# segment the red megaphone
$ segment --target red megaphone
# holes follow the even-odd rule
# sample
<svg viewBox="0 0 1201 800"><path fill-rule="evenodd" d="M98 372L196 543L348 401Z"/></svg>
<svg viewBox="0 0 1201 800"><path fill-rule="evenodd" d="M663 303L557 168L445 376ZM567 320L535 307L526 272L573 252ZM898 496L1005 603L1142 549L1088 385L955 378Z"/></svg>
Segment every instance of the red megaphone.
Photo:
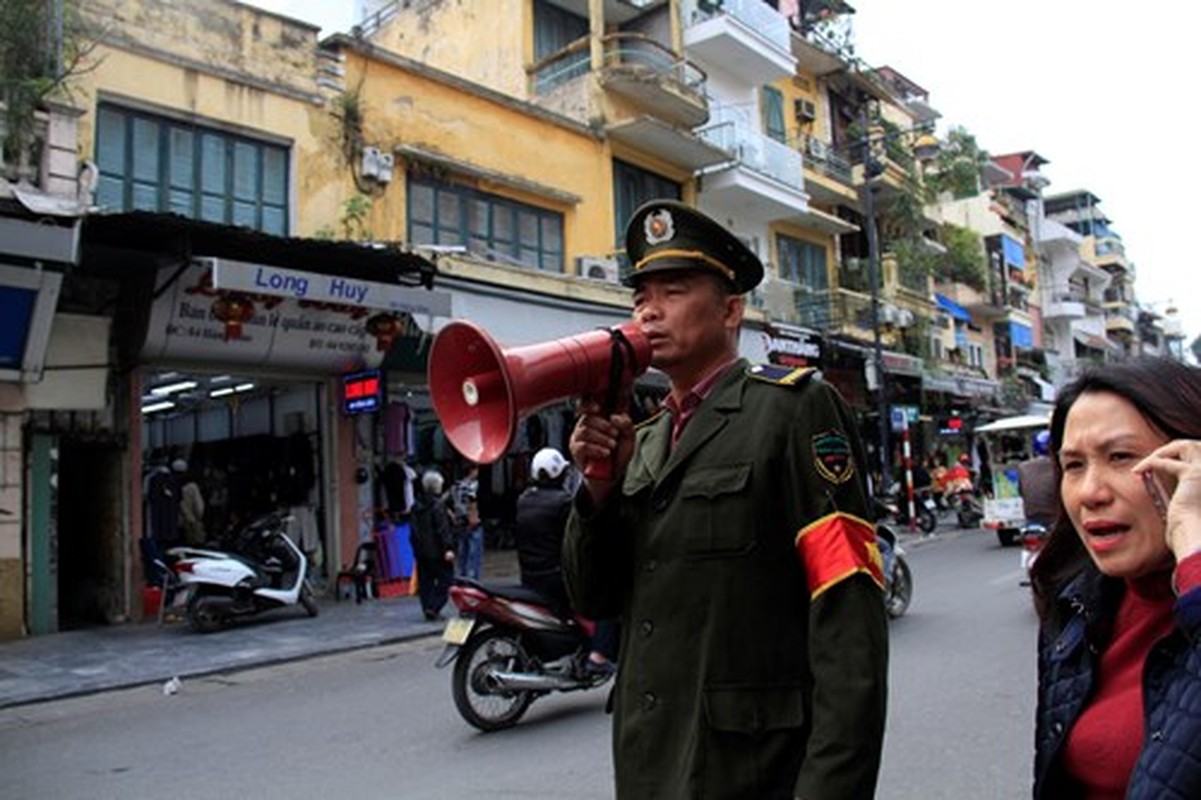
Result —
<svg viewBox="0 0 1201 800"><path fill-rule="evenodd" d="M633 322L547 342L502 350L484 330L468 321L453 321L438 332L432 345L429 359L428 382L434 409L450 442L465 458L478 463L492 463L501 457L511 445L519 418L562 399L577 396L597 399L615 411L624 400L634 379L648 368L651 355L650 341Z"/></svg>

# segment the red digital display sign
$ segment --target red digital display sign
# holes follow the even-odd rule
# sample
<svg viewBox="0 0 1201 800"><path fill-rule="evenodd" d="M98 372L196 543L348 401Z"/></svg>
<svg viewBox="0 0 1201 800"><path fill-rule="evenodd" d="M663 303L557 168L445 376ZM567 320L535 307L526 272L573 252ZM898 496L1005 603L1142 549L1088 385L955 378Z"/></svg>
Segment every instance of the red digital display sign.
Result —
<svg viewBox="0 0 1201 800"><path fill-rule="evenodd" d="M361 372L344 375L343 380L344 411L349 414L369 413L379 411L383 404L384 382L380 370L369 370Z"/></svg>

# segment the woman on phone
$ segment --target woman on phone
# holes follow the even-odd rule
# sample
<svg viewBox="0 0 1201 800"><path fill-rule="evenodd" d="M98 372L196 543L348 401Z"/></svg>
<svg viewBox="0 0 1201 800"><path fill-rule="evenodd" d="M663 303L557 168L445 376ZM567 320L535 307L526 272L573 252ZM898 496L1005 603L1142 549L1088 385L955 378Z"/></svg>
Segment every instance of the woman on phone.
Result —
<svg viewBox="0 0 1201 800"><path fill-rule="evenodd" d="M1060 514L1030 576L1040 623L1038 658L1039 676L1034 793L1035 798L1201 798L1201 370L1169 359L1149 358L1091 369L1060 391L1051 422L1051 443L1060 493Z"/></svg>

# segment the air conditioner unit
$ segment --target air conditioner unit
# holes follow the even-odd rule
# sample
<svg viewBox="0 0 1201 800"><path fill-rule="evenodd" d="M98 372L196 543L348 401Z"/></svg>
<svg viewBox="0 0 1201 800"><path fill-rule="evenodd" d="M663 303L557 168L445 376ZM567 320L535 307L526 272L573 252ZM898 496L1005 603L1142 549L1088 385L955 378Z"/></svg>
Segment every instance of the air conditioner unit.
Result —
<svg viewBox="0 0 1201 800"><path fill-rule="evenodd" d="M372 178L381 183L387 183L391 181L393 176L394 160L393 154L385 152L374 146L367 146L363 148L361 163L361 172L363 177Z"/></svg>
<svg viewBox="0 0 1201 800"><path fill-rule="evenodd" d="M586 278L616 285L620 280L620 270L616 259L586 256L579 256L577 260L577 274Z"/></svg>
<svg viewBox="0 0 1201 800"><path fill-rule="evenodd" d="M381 183L388 183L393 179L394 161L394 154L386 152L381 152L379 158L378 172L376 179Z"/></svg>
<svg viewBox="0 0 1201 800"><path fill-rule="evenodd" d="M816 120L816 107L813 101L802 98L796 98L794 101L794 114L795 118L798 123L807 123Z"/></svg>
<svg viewBox="0 0 1201 800"><path fill-rule="evenodd" d="M827 160L829 156L829 147L828 143L821 139L811 137L807 139L807 147L808 155L816 160L823 161Z"/></svg>

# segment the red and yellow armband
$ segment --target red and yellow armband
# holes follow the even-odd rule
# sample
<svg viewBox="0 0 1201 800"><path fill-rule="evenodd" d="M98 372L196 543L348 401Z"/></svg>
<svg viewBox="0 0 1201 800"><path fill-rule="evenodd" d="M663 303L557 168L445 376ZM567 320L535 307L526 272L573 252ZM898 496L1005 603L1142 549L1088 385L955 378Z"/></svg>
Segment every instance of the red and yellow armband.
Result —
<svg viewBox="0 0 1201 800"><path fill-rule="evenodd" d="M822 517L803 528L796 537L796 549L806 572L811 599L815 599L828 588L857 573L865 573L883 589L883 565L876 539L874 525L859 517L839 512Z"/></svg>

